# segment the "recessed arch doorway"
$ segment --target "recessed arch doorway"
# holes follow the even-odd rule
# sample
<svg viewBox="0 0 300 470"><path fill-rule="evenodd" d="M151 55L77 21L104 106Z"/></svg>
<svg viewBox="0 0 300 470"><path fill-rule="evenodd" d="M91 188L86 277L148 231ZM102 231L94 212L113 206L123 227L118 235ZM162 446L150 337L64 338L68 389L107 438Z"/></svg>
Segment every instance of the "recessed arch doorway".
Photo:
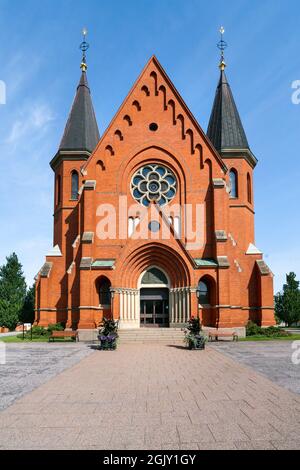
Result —
<svg viewBox="0 0 300 470"><path fill-rule="evenodd" d="M139 281L140 295L140 327L154 327L152 328L163 327L169 327L170 320L169 319L169 293L170 283L167 274L162 269L155 266L151 266L142 274Z"/></svg>

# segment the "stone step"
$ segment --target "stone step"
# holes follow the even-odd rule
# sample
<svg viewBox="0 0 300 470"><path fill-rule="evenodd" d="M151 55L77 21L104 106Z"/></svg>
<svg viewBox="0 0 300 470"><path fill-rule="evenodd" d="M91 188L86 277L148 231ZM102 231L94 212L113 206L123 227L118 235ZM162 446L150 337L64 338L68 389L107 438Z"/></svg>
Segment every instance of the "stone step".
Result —
<svg viewBox="0 0 300 470"><path fill-rule="evenodd" d="M150 332L137 332L139 333L133 332L129 332L119 331L118 334L124 336L133 336L137 335L150 336L158 337L159 336L168 336L172 335L174 336L178 336L183 334L184 333L180 331L178 332L154 332L156 333Z"/></svg>
<svg viewBox="0 0 300 470"><path fill-rule="evenodd" d="M184 334L179 328L140 328L142 329L126 330L118 330L119 338L120 342L124 343L137 342L180 342L183 340ZM88 330L78 329L79 341L87 342L91 342L98 341L98 330Z"/></svg>
<svg viewBox="0 0 300 470"><path fill-rule="evenodd" d="M139 328L141 329L129 330L119 330L119 339L120 343L158 343L183 343L184 333L181 329L171 328Z"/></svg>

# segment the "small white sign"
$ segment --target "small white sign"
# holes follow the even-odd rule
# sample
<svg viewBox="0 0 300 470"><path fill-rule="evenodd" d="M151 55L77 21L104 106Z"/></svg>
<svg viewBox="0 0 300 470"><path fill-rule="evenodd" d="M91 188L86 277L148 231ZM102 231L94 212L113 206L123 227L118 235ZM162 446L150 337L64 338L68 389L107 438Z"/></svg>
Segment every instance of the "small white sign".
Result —
<svg viewBox="0 0 300 470"><path fill-rule="evenodd" d="M300 341L299 340L293 341L291 348L296 350L292 353L292 355L291 360L292 358L292 363L295 365L300 365Z"/></svg>
<svg viewBox="0 0 300 470"><path fill-rule="evenodd" d="M0 365L5 365L6 363L6 344L2 341L0 341Z"/></svg>

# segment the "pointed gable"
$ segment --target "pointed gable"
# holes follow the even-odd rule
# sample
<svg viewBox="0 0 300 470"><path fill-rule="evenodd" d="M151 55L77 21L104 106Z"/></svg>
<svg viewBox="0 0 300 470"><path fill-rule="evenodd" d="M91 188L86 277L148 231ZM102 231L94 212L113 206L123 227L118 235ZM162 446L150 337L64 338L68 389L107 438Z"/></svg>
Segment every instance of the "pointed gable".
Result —
<svg viewBox="0 0 300 470"><path fill-rule="evenodd" d="M124 148L124 143L126 144L126 134L133 131L135 135L131 141L135 140L137 145L142 142L146 142L147 133L150 128L150 137L154 136L157 129L156 118L160 113L164 112L169 115L169 128L174 128L179 139L186 143L191 155L197 155L200 159L203 167L203 145L215 158L223 172L227 172L227 167L213 147L211 143L159 62L154 55L148 62L105 132L95 150L94 154L107 156L109 158L124 153L118 149ZM142 128L137 124L139 113L148 113L149 117L149 122L146 127ZM93 157L92 155L84 166L86 170ZM155 102L151 99L155 98ZM151 102L151 106L147 103Z"/></svg>

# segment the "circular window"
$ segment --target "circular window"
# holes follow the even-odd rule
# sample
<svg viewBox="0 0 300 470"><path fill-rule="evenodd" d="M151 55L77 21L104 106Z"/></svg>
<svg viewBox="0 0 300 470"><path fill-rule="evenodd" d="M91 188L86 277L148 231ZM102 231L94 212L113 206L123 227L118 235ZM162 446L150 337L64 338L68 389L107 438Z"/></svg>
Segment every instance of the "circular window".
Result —
<svg viewBox="0 0 300 470"><path fill-rule="evenodd" d="M149 125L149 129L154 132L158 130L158 126L157 123L152 123Z"/></svg>
<svg viewBox="0 0 300 470"><path fill-rule="evenodd" d="M161 206L162 206L170 202L176 195L177 185L176 178L172 171L162 165L150 164L140 168L134 175L131 182L131 189L133 197L141 204L147 207L151 202L156 201Z"/></svg>
<svg viewBox="0 0 300 470"><path fill-rule="evenodd" d="M160 230L160 225L158 221L151 221L148 226L148 227L151 232L156 233Z"/></svg>

